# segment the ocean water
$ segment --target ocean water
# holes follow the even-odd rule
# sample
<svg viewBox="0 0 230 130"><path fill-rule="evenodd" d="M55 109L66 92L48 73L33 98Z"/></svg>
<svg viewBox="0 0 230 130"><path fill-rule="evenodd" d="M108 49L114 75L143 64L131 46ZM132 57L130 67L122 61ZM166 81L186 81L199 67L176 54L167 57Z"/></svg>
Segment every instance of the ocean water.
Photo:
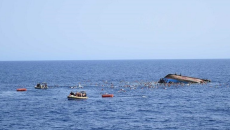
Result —
<svg viewBox="0 0 230 130"><path fill-rule="evenodd" d="M24 129L33 130L73 129L86 130L120 129L124 130L137 129L217 129L230 129L230 86L230 60L221 60L130 60L98 61L7 61L0 62L0 127L1 130L26 130ZM178 85L167 86L156 84L157 81L170 73L175 73L193 77L197 77L211 80L213 82L206 84ZM88 100L68 100L67 97L71 91L86 91L88 96ZM49 88L45 90L33 88L38 82L47 82ZM102 98L101 95L105 93L110 93L114 94L114 98ZM27 88L26 92L17 92L16 88ZM70 88L79 84L85 87L82 88Z"/></svg>

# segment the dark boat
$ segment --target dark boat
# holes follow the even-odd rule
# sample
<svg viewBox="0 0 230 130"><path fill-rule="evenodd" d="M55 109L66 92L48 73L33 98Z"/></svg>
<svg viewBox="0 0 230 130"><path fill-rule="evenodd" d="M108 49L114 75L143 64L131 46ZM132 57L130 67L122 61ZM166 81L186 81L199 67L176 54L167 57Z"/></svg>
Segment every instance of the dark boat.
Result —
<svg viewBox="0 0 230 130"><path fill-rule="evenodd" d="M185 76L183 76L175 74L169 74L167 75L163 78L158 81L158 83L186 83L184 84L193 83L204 83L211 82L210 80L197 78Z"/></svg>
<svg viewBox="0 0 230 130"><path fill-rule="evenodd" d="M47 89L48 88L47 83L43 82L44 83L38 83L35 87L35 89Z"/></svg>

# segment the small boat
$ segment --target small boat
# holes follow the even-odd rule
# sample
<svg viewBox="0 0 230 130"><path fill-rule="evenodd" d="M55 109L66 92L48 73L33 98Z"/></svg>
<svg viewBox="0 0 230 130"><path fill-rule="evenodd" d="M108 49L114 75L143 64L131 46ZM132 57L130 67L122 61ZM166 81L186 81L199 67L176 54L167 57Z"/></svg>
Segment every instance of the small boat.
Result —
<svg viewBox="0 0 230 130"><path fill-rule="evenodd" d="M82 88L84 87L80 84L76 87L81 88Z"/></svg>
<svg viewBox="0 0 230 130"><path fill-rule="evenodd" d="M111 94L103 94L102 96L103 98L108 97L113 97L115 95Z"/></svg>
<svg viewBox="0 0 230 130"><path fill-rule="evenodd" d="M79 85L71 87L69 87L73 89L76 88L83 88L83 87L80 83Z"/></svg>
<svg viewBox="0 0 230 130"><path fill-rule="evenodd" d="M183 76L175 74L170 74L166 75L163 79L162 77L158 82L159 83L186 83L184 84L193 83L204 83L211 82L210 80L197 78L185 76Z"/></svg>
<svg viewBox="0 0 230 130"><path fill-rule="evenodd" d="M81 99L87 99L88 98L87 95L85 91L80 91L82 92L78 92L74 93L72 91L69 95L68 97L67 95L68 100Z"/></svg>
<svg viewBox="0 0 230 130"><path fill-rule="evenodd" d="M25 88L18 88L17 91L27 91L27 89Z"/></svg>
<svg viewBox="0 0 230 130"><path fill-rule="evenodd" d="M35 87L35 89L47 89L48 88L47 83L43 82L44 83L38 83Z"/></svg>

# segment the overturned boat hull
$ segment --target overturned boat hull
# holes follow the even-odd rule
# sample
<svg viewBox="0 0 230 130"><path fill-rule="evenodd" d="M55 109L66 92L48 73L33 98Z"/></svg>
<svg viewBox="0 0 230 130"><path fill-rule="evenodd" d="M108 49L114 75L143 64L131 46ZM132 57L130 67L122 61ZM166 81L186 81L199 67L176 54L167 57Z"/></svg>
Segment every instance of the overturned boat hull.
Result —
<svg viewBox="0 0 230 130"><path fill-rule="evenodd" d="M211 82L210 80L197 78L192 77L184 76L173 74L169 74L163 78L159 80L159 83L186 83L184 84L191 83L204 83Z"/></svg>

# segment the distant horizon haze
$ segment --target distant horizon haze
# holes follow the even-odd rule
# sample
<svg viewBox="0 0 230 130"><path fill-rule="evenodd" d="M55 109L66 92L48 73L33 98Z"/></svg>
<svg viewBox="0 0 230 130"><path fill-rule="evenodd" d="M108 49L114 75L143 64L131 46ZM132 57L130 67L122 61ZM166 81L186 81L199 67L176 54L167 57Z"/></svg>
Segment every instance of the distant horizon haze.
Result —
<svg viewBox="0 0 230 130"><path fill-rule="evenodd" d="M141 61L144 60L142 61L153 60L230 60L230 58L223 58L215 59L209 58L211 59L95 59L87 60L89 59L85 60L84 59L82 60L4 60L0 61L1 62L12 62L10 61L15 62L13 61L18 62L18 61L21 62L19 61L23 62L23 61L27 62L34 61L39 61L37 62L42 61L139 61L137 60Z"/></svg>

